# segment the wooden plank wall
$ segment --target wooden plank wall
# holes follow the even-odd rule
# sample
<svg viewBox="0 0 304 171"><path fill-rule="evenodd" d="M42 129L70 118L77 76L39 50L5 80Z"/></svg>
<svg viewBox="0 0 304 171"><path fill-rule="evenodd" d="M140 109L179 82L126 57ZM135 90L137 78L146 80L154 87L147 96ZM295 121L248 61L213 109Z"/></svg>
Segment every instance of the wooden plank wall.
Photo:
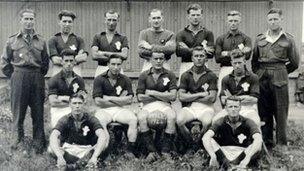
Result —
<svg viewBox="0 0 304 171"><path fill-rule="evenodd" d="M130 58L125 62L124 67L125 72L133 75L137 75L141 68L143 60L139 59L136 50L139 32L143 29L149 27L148 18L148 12L154 8L161 8L164 12L165 20L164 24L166 28L175 32L181 29L188 24L185 8L192 2L178 2L174 1L164 2L132 1L128 4L126 1L100 2L73 2L69 1L63 2L0 2L0 47L4 46L8 36L13 34L18 31L19 27L18 19L18 11L26 7L34 8L37 13L37 19L36 30L48 39L59 30L57 14L61 9L67 9L76 12L77 16L74 32L84 38L87 48L90 48L93 36L105 29L103 13L109 9L115 9L120 12L121 17L118 31L128 36L130 48ZM269 1L249 2L225 2L212 1L208 2L197 2L203 7L204 15L204 19L203 24L214 33L215 38L227 31L225 22L227 10L239 10L243 15L243 20L241 29L253 39L259 32L264 32L267 26L265 15L269 8ZM282 9L284 14L284 23L283 25L286 30L294 35L299 48L301 44L302 32L303 2L278 1L273 5ZM92 76L97 64L90 57L89 61L82 65L86 76ZM170 60L173 71L177 71L179 67L179 60L175 56ZM213 61L209 61L209 65L212 69L217 70L219 66Z"/></svg>

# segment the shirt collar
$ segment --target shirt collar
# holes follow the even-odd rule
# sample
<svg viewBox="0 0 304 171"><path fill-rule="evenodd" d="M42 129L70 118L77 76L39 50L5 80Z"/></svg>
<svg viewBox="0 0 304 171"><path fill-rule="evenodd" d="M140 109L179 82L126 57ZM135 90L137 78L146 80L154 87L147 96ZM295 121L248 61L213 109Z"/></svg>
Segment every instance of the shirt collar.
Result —
<svg viewBox="0 0 304 171"><path fill-rule="evenodd" d="M161 74L167 74L168 72L168 70L167 70L163 67L162 66ZM153 68L152 66L149 70L148 75L152 75L153 73Z"/></svg>
<svg viewBox="0 0 304 171"><path fill-rule="evenodd" d="M34 29L32 34L31 35L30 33L31 37L39 39L37 38L39 38L37 33L36 33ZM19 31L17 35L17 37L21 37L27 35L21 31Z"/></svg>
<svg viewBox="0 0 304 171"><path fill-rule="evenodd" d="M187 25L185 28L185 30L189 32L193 32L193 31L189 29L190 25ZM204 27L200 25L199 28L198 32L197 33L204 30L206 29Z"/></svg>
<svg viewBox="0 0 304 171"><path fill-rule="evenodd" d="M102 77L109 78L108 72L109 74L109 68L107 71L101 74ZM118 77L116 78L120 78L121 76L120 72L119 74L118 72Z"/></svg>
<svg viewBox="0 0 304 171"><path fill-rule="evenodd" d="M205 65L204 68L203 75L204 75L211 71L212 70L208 69ZM187 72L193 75L193 74L195 71L194 70L194 66L192 66Z"/></svg>
<svg viewBox="0 0 304 171"><path fill-rule="evenodd" d="M63 33L59 32L54 35L56 36L61 36L62 34ZM74 33L70 33L69 36L75 36L75 34Z"/></svg>
<svg viewBox="0 0 304 171"><path fill-rule="evenodd" d="M280 37L284 35L284 36L288 37L286 35L286 33L282 28L278 36L275 38L273 40L272 36L271 38L269 34L270 34L270 30L268 29L265 34L265 40L271 43L273 43L277 41Z"/></svg>
<svg viewBox="0 0 304 171"><path fill-rule="evenodd" d="M85 121L88 117L88 114L84 112L82 117L80 121L81 122ZM69 119L73 120L74 122L75 120L75 119L72 114L71 112L70 114L68 114Z"/></svg>
<svg viewBox="0 0 304 171"><path fill-rule="evenodd" d="M107 34L106 31L104 31L99 34L101 35L106 35ZM114 35L121 35L116 31L115 30Z"/></svg>
<svg viewBox="0 0 304 171"><path fill-rule="evenodd" d="M239 114L239 118L237 122L238 126L244 121L244 118L240 115ZM230 125L231 125L229 118L229 117L227 114L224 118L224 122Z"/></svg>
<svg viewBox="0 0 304 171"><path fill-rule="evenodd" d="M60 76L62 79L66 79L66 74L62 69L60 72ZM72 75L74 80L76 77L76 75L73 70Z"/></svg>
<svg viewBox="0 0 304 171"><path fill-rule="evenodd" d="M245 73L244 77L249 76L250 76L250 72L246 69L248 68L245 68ZM234 72L233 70L229 75L232 77L235 77Z"/></svg>
<svg viewBox="0 0 304 171"><path fill-rule="evenodd" d="M230 30L229 30L226 35L226 37L234 36L239 35L241 35L243 33L239 30L238 30L234 33Z"/></svg>

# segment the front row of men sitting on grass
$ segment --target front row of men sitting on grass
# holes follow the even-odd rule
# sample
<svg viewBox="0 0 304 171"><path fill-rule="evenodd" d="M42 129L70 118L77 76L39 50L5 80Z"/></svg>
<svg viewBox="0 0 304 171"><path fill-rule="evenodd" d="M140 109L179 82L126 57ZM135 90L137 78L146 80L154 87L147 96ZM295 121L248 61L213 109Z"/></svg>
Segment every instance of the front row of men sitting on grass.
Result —
<svg viewBox="0 0 304 171"><path fill-rule="evenodd" d="M235 164L241 167L247 167L251 160L257 157L262 147L262 138L260 130L260 121L256 107L256 102L259 95L258 77L247 70L245 66L244 54L238 50L231 52L232 65L234 69L232 73L224 78L222 84L221 100L225 105L225 109L216 115L213 105L216 100L217 92L217 76L205 66L206 53L203 47L199 46L193 49L192 59L194 66L181 75L179 89L177 85L177 80L173 72L162 67L165 60L164 53L153 53L150 60L152 67L140 74L136 93L138 100L143 105L137 114L129 109L134 95L132 88L131 80L120 72L123 60L118 55L111 55L108 62L109 70L95 78L93 86L93 97L97 109L94 116L85 111L86 93L84 80L72 71L75 64L75 51L65 50L61 53L63 70L48 81L49 97L51 108L51 125L53 129L50 138L49 150L57 159L57 165L61 167L74 162L79 165L96 166L99 157L109 145L110 137L108 125L114 121L128 126L127 134L128 146L126 154L130 157L135 157L134 153L137 151L136 142L140 139L147 152L146 157L147 162L154 161L159 155L168 156L174 151L174 143L177 130L178 135L190 149L192 145L201 148L202 144L210 157L210 166L220 166L225 169L229 168L230 164ZM193 141L187 124L193 121L199 121L201 125L198 138ZM153 138L154 131L150 131L153 124L164 128L164 133L159 143L155 144ZM176 113L170 103L176 100L177 94L182 104L182 109Z"/></svg>

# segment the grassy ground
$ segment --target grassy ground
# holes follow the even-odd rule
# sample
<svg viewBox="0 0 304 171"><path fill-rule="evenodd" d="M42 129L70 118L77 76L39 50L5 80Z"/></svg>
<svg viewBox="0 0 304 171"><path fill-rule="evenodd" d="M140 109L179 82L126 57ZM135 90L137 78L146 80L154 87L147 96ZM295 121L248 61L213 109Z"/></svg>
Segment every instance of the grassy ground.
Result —
<svg viewBox="0 0 304 171"><path fill-rule="evenodd" d="M26 144L24 148L14 151L9 148L12 141L12 133L10 129L11 123L11 116L9 108L9 103L8 101L0 105L0 170L7 170L22 171L27 170L31 171L40 170L56 170L56 161L45 152L41 155L36 155L33 151L31 146L32 142L31 138L32 132L31 133L32 127L31 120L28 113L25 122ZM125 145L118 149L118 154L111 154L102 162L101 169L106 170L206 170L206 165L208 165L208 158L203 151L199 151L196 154L176 155L172 158L160 158L152 164L144 163L144 159L140 158L132 159L128 159L124 154ZM259 162L259 167L251 170L304 170L304 130L302 122L299 120L290 120L288 126L288 140L289 144L287 148L281 147L275 147L270 154L271 158L271 163L269 164L265 154ZM50 120L49 113L49 107L47 103L45 105L45 126L46 136L48 137L50 133L49 120ZM136 103L132 108L136 111ZM87 103L92 105L92 100ZM300 112L302 110L291 110ZM178 110L178 106L174 108ZM89 86L89 92L91 92L90 88ZM179 105L175 104L173 105L177 106Z"/></svg>

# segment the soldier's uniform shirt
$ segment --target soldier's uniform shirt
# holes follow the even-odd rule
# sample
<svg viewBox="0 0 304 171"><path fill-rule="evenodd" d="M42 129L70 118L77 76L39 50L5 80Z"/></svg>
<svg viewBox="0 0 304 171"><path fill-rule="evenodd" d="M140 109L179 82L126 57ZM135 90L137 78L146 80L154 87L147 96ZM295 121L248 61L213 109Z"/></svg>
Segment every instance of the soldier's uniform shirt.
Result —
<svg viewBox="0 0 304 171"><path fill-rule="evenodd" d="M65 43L64 40L62 38L62 33L57 33L48 41L50 57L56 56L60 56L61 52L65 49L69 49L73 50L78 54L79 51L82 50L86 53L88 54L88 53L85 49L85 45L84 41L81 37L77 36L73 33L71 33L68 37L67 41Z"/></svg>
<svg viewBox="0 0 304 171"><path fill-rule="evenodd" d="M73 78L71 82L71 83L68 84L67 80L65 75L66 75L64 71L60 71L59 73L52 77L50 79L48 82L48 95L52 95L65 96L70 96L75 93L79 92L80 90L85 91L85 84L83 78L74 73L73 74Z"/></svg>
<svg viewBox="0 0 304 171"><path fill-rule="evenodd" d="M38 149L45 146L44 121L43 122L44 106L45 88L44 75L47 73L49 64L49 57L47 51L46 41L38 34L34 32L33 34L29 35L20 32L11 36L10 36L4 48L4 51L1 58L2 60L2 70L5 75L10 78L11 92L11 110L13 114L14 122L14 128L17 133L17 139L22 140L24 136L24 131L23 124L26 113L27 107L31 106L31 115L33 122L33 137L34 143Z"/></svg>
<svg viewBox="0 0 304 171"><path fill-rule="evenodd" d="M132 84L130 79L126 76L122 74L119 73L116 84L113 87L111 84L109 80L108 72L110 72L109 69L108 71L100 75L94 79L93 88L93 98L99 97L103 98L103 95L112 96L119 96L124 92L122 91L127 91L127 96L130 95L134 95L132 88Z"/></svg>
<svg viewBox="0 0 304 171"><path fill-rule="evenodd" d="M97 46L99 51L118 52L122 52L120 51L124 48L128 48L129 50L128 40L126 36L122 35L117 32L115 33L111 42L108 42L106 35L106 32L101 32L100 34L96 34L93 39L92 46L90 47ZM107 66L107 61L98 60L98 65L101 66Z"/></svg>
<svg viewBox="0 0 304 171"><path fill-rule="evenodd" d="M82 118L80 122L80 127L78 128L76 123L74 122L77 122L71 114L65 116L60 119L57 124L53 129L53 130L57 130L61 133L60 138L61 142L63 143L65 142L70 144L85 145L90 145L94 146L97 142L98 137L96 136L95 131L98 129L103 129L97 118L87 113L84 113Z"/></svg>
<svg viewBox="0 0 304 171"><path fill-rule="evenodd" d="M215 134L214 138L219 145L222 146L235 146L246 147L252 144L253 140L252 136L256 133L260 133L260 130L259 130L257 125L251 120L242 116L239 116L239 120L237 122L238 127L234 128L230 125L229 117L228 116L224 116L213 123L209 129L213 131Z"/></svg>
<svg viewBox="0 0 304 171"><path fill-rule="evenodd" d="M177 89L176 81L176 77L174 73L164 68L162 69L162 73L161 73L156 81L154 80L153 75L153 71L151 67L150 69L140 74L138 82L137 90L137 94L145 94L145 91L148 90L153 90L161 92L169 91L175 89Z"/></svg>
<svg viewBox="0 0 304 171"><path fill-rule="evenodd" d="M205 67L204 73L200 77L195 83L195 81L193 77L194 72L193 67L190 69L182 74L180 83L179 88L180 89L185 89L187 94L188 92L192 94L202 92L206 92L213 91L211 90L217 91L217 76L209 69ZM183 106L188 106L192 103L184 103Z"/></svg>
<svg viewBox="0 0 304 171"><path fill-rule="evenodd" d="M221 55L222 51L230 51L236 49L240 49L244 47L248 47L252 48L252 45L250 37L249 37L240 31L239 30L234 34L230 31L218 37L216 41L215 55L215 59L217 63L220 63L221 67L224 66L231 66L231 60L229 56L225 56L225 57ZM249 53L245 54L245 59L248 60L250 59L251 51Z"/></svg>
<svg viewBox="0 0 304 171"><path fill-rule="evenodd" d="M273 125L273 116L275 116L276 122L276 129L277 135L276 135L278 144L287 144L286 131L289 100L288 87L288 74L298 68L299 60L299 56L296 49L295 43L292 36L288 33L281 31L279 35L276 39L272 39L269 35L269 32L263 34L259 34L256 39L252 60L252 70L259 76L260 92L260 97L258 101L258 107L261 120L265 121L265 124L262 128L265 143L271 145L273 144L273 133L272 129Z"/></svg>

